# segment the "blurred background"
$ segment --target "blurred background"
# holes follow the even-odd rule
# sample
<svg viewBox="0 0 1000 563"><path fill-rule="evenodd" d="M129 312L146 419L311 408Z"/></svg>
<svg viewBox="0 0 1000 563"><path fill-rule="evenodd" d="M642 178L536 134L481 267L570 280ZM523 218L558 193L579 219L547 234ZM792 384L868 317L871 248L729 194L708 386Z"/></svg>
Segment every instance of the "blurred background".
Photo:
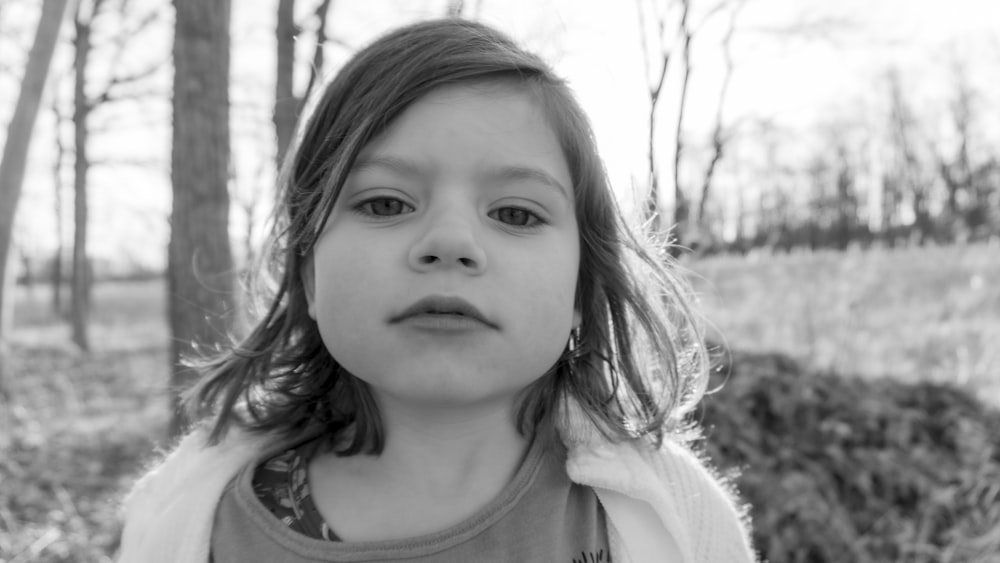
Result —
<svg viewBox="0 0 1000 563"><path fill-rule="evenodd" d="M757 549L771 561L1000 561L1000 176L1000 3L990 0L799 0L445 1L275 0L252 2L162 0L0 0L0 117L6 128L0 184L0 264L5 264L0 302L0 561L110 561L121 533L116 507L138 473L184 425L173 413L174 391L192 378L176 358L218 343L246 321L239 283L262 241L280 158L309 96L357 50L386 30L421 19L459 15L493 24L548 60L571 85L589 114L622 208L630 218L674 239L676 256L695 291L719 365L698 417L706 428L703 447L751 504Z"/></svg>

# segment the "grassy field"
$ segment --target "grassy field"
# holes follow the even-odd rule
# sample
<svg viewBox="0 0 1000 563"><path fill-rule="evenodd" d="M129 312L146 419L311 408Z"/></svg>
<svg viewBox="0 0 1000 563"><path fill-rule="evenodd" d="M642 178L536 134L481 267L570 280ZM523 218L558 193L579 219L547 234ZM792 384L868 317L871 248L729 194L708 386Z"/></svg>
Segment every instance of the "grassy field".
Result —
<svg viewBox="0 0 1000 563"><path fill-rule="evenodd" d="M745 258L719 256L687 264L714 340L745 352L782 352L820 370L846 374L954 384L974 392L980 399L1000 405L1000 248L980 245L839 253L831 252L767 255Z"/></svg>
<svg viewBox="0 0 1000 563"><path fill-rule="evenodd" d="M162 442L166 419L167 339L163 282L103 283L95 288L91 354L79 354L70 343L66 323L50 314L48 288L19 289L15 310L15 325L6 366L10 400L0 406L0 562L111 561L121 532L116 507L131 481ZM1000 349L1000 249L996 247L973 246L841 254L826 253L746 258L718 257L686 265L696 273L696 285L708 319L731 349L750 352L780 351L827 371L857 375L952 383L971 390L995 405L1000 392Z"/></svg>

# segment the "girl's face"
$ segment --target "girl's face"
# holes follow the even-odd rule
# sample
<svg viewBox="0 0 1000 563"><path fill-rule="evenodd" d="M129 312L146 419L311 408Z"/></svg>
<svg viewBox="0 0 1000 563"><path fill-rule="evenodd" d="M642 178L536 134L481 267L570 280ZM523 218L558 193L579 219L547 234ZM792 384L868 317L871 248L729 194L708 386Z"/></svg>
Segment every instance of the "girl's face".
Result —
<svg viewBox="0 0 1000 563"><path fill-rule="evenodd" d="M580 314L573 308L579 261L579 240L570 173L557 138L532 97L509 86L452 86L435 90L409 107L386 132L365 147L343 189L315 249L306 284L311 285L309 310L331 355L350 372L370 384L377 396L437 406L465 406L514 398L515 393L543 375L558 359Z"/></svg>

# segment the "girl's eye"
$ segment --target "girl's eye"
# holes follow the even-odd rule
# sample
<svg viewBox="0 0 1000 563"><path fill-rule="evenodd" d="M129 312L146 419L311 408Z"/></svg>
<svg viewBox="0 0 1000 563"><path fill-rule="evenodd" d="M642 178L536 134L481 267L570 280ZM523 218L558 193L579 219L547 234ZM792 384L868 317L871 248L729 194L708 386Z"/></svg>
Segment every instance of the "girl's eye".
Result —
<svg viewBox="0 0 1000 563"><path fill-rule="evenodd" d="M396 198L388 197L376 197L362 202L356 206L357 210L364 214L379 217L390 217L413 211L413 207Z"/></svg>
<svg viewBox="0 0 1000 563"><path fill-rule="evenodd" d="M507 225L519 227L536 227L544 222L534 213L525 209L517 207L503 207L489 213L491 217Z"/></svg>

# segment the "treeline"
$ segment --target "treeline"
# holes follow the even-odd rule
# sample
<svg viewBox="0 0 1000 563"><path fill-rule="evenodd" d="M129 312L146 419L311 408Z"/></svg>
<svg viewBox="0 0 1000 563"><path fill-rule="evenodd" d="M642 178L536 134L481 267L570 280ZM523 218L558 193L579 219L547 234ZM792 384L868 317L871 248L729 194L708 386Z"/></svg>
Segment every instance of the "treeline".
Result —
<svg viewBox="0 0 1000 563"><path fill-rule="evenodd" d="M974 87L967 68L955 61L950 73L951 94L936 107L917 111L899 70L888 70L882 77L880 90L865 104L860 102L847 114L834 115L810 134L793 134L770 123L760 123L730 148L745 149L739 143L752 144L757 152L742 162L729 159L730 171L751 168L749 173L729 175L729 190L704 207L707 211L678 232L679 243L700 252L746 252L760 248L781 251L803 248L845 249L852 247L946 244L1000 239L1000 146L996 141L996 103L991 103L990 94Z"/></svg>
<svg viewBox="0 0 1000 563"><path fill-rule="evenodd" d="M939 244L1000 238L1000 99L988 83L1000 68L996 61L982 57L983 49L956 38L941 57L909 69L890 67L874 78L864 94L823 109L821 120L810 126L800 119L794 131L788 127L789 117L730 117L725 111L731 81L750 36L741 26L741 13L748 0L723 1L713 10L698 2L669 2L665 12L652 0L638 0L650 104L647 177L637 184L645 187L638 209L641 220L656 232L670 234L674 253L748 252L758 248L786 251L796 248L846 249L851 246ZM797 24L768 36L779 42L822 41L843 32L839 22L809 15ZM690 58L695 48L720 60L722 82L707 88L697 82L701 69ZM685 102L691 96L715 101L714 117L696 121ZM721 26L722 33L706 34L707 25ZM661 108L664 97L678 102Z"/></svg>
<svg viewBox="0 0 1000 563"><path fill-rule="evenodd" d="M983 241L1000 238L1000 160L993 157L973 168L965 161L939 165L939 176L924 184L914 184L912 180L887 173L878 178L875 184L867 187L859 185L857 172L846 162L837 162L833 168L818 162L811 182L801 186L811 197L803 204L797 204L784 193L765 193L760 197L751 226L739 228L730 240L717 236L710 236L700 249L707 252L746 252L758 248L787 252L796 248L844 250L852 246L868 247L878 245L886 247ZM878 190L873 196L867 189ZM745 226L749 217L743 216Z"/></svg>

